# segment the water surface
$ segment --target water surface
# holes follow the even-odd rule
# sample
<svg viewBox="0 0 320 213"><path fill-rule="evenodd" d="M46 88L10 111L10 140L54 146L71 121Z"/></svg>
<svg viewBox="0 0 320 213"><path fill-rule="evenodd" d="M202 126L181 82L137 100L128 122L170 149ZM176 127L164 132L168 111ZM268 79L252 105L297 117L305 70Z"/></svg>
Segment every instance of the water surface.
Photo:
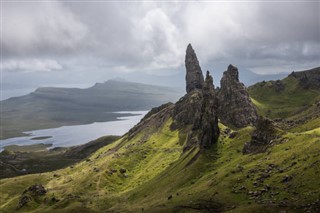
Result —
<svg viewBox="0 0 320 213"><path fill-rule="evenodd" d="M124 134L140 121L143 117L148 111L123 111L114 113L130 113L134 115L132 116L118 117L119 120L115 121L101 122L97 122L90 124L83 125L65 126L57 128L44 129L25 132L28 136L11 138L3 140L0 140L0 150L3 150L3 147L10 145L27 145L43 143L46 144L54 144L49 148L60 147L66 147L83 144L98 138L102 136L109 135L118 135L120 136ZM39 138L38 140L34 140L34 138Z"/></svg>

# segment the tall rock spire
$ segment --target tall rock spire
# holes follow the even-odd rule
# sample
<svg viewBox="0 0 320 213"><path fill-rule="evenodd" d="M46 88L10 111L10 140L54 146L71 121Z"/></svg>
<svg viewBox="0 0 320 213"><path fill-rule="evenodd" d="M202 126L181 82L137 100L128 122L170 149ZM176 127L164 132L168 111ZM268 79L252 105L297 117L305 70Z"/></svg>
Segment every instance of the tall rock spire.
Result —
<svg viewBox="0 0 320 213"><path fill-rule="evenodd" d="M193 49L190 43L187 47L185 60L186 74L186 92L188 93L195 89L203 89L204 79L200 65L194 50Z"/></svg>
<svg viewBox="0 0 320 213"><path fill-rule="evenodd" d="M199 128L202 131L199 131L199 135L200 145L203 148L209 148L213 146L218 140L220 132L218 125L218 116L217 111L218 103L213 83L213 79L209 72L207 70L205 82L202 91L203 99L201 109L201 118ZM195 123L194 126L195 128Z"/></svg>

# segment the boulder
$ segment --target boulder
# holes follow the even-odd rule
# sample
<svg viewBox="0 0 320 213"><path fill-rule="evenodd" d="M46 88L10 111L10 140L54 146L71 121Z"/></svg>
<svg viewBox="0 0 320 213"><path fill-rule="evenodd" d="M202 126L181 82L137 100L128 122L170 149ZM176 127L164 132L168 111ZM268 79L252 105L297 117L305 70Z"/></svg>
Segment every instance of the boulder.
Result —
<svg viewBox="0 0 320 213"><path fill-rule="evenodd" d="M22 208L24 206L29 202L33 200L34 197L45 195L47 192L45 188L44 188L42 184L35 184L26 189L21 195L19 199L18 205L18 209Z"/></svg>
<svg viewBox="0 0 320 213"><path fill-rule="evenodd" d="M29 188L24 191L24 193L30 192L33 195L38 196L46 194L47 191L46 190L43 186L42 184L36 184L29 187Z"/></svg>

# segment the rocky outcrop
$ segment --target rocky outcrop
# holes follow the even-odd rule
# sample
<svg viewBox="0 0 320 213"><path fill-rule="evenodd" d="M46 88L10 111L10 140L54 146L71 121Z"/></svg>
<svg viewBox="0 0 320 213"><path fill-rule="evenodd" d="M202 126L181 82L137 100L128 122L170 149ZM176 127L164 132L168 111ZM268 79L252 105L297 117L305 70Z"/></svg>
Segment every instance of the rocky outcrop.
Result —
<svg viewBox="0 0 320 213"><path fill-rule="evenodd" d="M289 75L289 77L293 77L299 80L299 84L302 88L306 89L311 88L320 88L320 67L318 67L313 69L305 71L293 72Z"/></svg>
<svg viewBox="0 0 320 213"><path fill-rule="evenodd" d="M272 81L266 81L268 82L264 81L260 82L250 87L255 87L256 85L262 88L271 89L273 89L275 92L280 93L285 90L285 84L280 80L275 80L277 81L270 80Z"/></svg>
<svg viewBox="0 0 320 213"><path fill-rule="evenodd" d="M193 147L198 146L203 149L209 148L218 141L219 134L217 108L218 105L212 77L207 71L206 79L201 90L198 88L190 91L176 103L173 112L173 117L174 121L171 127L175 129L178 128L191 127L184 150L188 150ZM202 77L202 71L201 74Z"/></svg>
<svg viewBox="0 0 320 213"><path fill-rule="evenodd" d="M186 92L189 93L194 90L197 89L202 89L204 83L204 79L199 62L195 53L191 45L192 44L189 44L186 51L185 63L186 71Z"/></svg>
<svg viewBox="0 0 320 213"><path fill-rule="evenodd" d="M223 73L223 76L220 82L221 87L218 92L219 107L218 110L219 117L222 123L233 126L239 128L254 124L257 118L257 114L256 110L251 101L248 93L246 88L243 83L239 82L239 77L238 68L230 64L228 67L228 70Z"/></svg>
<svg viewBox="0 0 320 213"><path fill-rule="evenodd" d="M266 149L272 142L277 136L277 131L271 120L260 116L257 121L256 129L255 130L252 134L251 139L251 141L246 143L243 148L243 153L245 154L252 153L256 153L265 151Z"/></svg>
<svg viewBox="0 0 320 213"><path fill-rule="evenodd" d="M285 85L283 84L281 80L275 80L277 81L272 81L272 85L275 91L279 93L283 91L285 89Z"/></svg>
<svg viewBox="0 0 320 213"><path fill-rule="evenodd" d="M187 150L198 145L201 149L208 149L217 142L220 133L218 123L220 118L222 123L236 127L244 127L251 124L254 124L257 118L257 113L249 97L249 95L244 85L239 80L239 76L238 69L230 64L221 81L221 89L215 90L212 77L208 70L204 81L200 65L192 46L189 44L186 51L185 63L186 71L186 86L187 94L174 104L169 103L153 109L149 112L141 122L129 131L128 138L132 138L146 126L150 123L154 123L160 127L168 118L172 117L173 121L170 127L173 130L178 129L182 129L187 132L187 139L184 150Z"/></svg>
<svg viewBox="0 0 320 213"><path fill-rule="evenodd" d="M204 86L202 90L202 96L203 96L201 109L199 118L195 120L193 127L194 130L200 130L198 137L199 143L201 147L205 148L209 148L218 141L219 133L220 133L218 125L218 119L217 110L218 104L213 84L213 80L211 74L210 76L209 71L207 71L206 78Z"/></svg>
<svg viewBox="0 0 320 213"><path fill-rule="evenodd" d="M174 121L172 125L171 124L171 128L176 129L182 128L187 126L189 125L193 125L194 122L197 117L200 117L200 113L201 105L199 104L202 100L202 95L201 90L195 90L180 98L179 100L175 105L173 111L173 115Z"/></svg>
<svg viewBox="0 0 320 213"><path fill-rule="evenodd" d="M35 198L39 196L45 195L47 192L45 188L44 188L42 184L36 184L31 186L23 192L19 199L18 208L19 209L21 208L31 201Z"/></svg>

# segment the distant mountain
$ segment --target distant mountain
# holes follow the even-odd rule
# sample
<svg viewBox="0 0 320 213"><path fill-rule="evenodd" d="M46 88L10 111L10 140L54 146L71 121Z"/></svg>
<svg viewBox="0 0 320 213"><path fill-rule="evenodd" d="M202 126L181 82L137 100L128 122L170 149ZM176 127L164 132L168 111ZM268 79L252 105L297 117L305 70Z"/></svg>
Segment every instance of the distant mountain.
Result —
<svg viewBox="0 0 320 213"><path fill-rule="evenodd" d="M121 111L128 111L147 110L166 102L175 102L184 92L173 88L143 84L125 81L116 79L117 80L109 80L104 83L97 83L93 86L87 89L69 88L63 88L47 87L39 88L35 91L25 96L10 98L1 102L2 106L2 113L0 118L2 131L0 139L21 135L23 131L55 127L67 125L81 124L114 120L120 115L112 112Z"/></svg>
<svg viewBox="0 0 320 213"><path fill-rule="evenodd" d="M260 75L250 71L243 69L245 70L241 70L241 74L240 79L246 86L249 86L254 84L258 82L265 81L276 80L281 79L287 76L288 75L284 73L274 74Z"/></svg>
<svg viewBox="0 0 320 213"><path fill-rule="evenodd" d="M109 80L115 81L122 82L129 82L127 80L121 77L116 77Z"/></svg>

